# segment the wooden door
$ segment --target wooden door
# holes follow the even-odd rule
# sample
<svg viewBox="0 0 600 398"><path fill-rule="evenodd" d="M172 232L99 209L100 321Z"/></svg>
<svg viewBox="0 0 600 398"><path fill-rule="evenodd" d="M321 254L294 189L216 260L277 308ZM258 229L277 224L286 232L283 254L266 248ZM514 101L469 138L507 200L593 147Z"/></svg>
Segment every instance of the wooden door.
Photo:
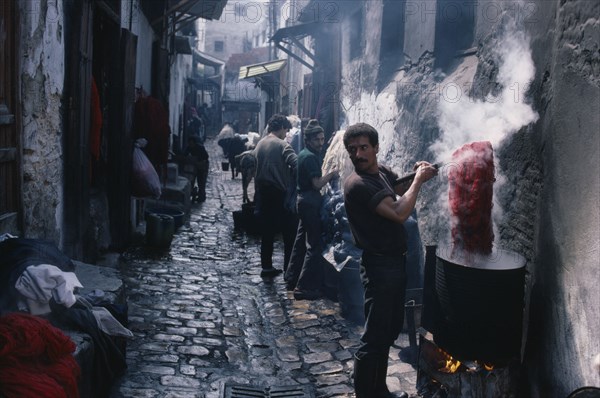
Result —
<svg viewBox="0 0 600 398"><path fill-rule="evenodd" d="M121 29L120 36L120 43L118 56L114 57L111 80L114 85L111 90L110 99L111 113L114 117L109 120L108 145L108 179L107 194L109 205L111 247L117 250L122 250L130 243L131 235L131 176L133 145L132 125L135 96L135 80L137 37L125 29Z"/></svg>
<svg viewBox="0 0 600 398"><path fill-rule="evenodd" d="M67 48L71 48L67 65L67 76L71 76L67 83L68 103L64 154L65 158L64 215L65 238L64 243L64 250L72 259L87 260L84 251L84 241L89 234L90 218L90 152L89 148L90 100L92 76L93 8L90 0L79 0L74 2L70 18L72 22L72 29L68 38Z"/></svg>
<svg viewBox="0 0 600 398"><path fill-rule="evenodd" d="M16 3L12 1L0 1L0 233L8 232L19 235L22 230L22 215L21 208L22 204L21 185L21 143L19 131L18 88L17 72L18 62L16 41L18 25L15 23L18 19Z"/></svg>

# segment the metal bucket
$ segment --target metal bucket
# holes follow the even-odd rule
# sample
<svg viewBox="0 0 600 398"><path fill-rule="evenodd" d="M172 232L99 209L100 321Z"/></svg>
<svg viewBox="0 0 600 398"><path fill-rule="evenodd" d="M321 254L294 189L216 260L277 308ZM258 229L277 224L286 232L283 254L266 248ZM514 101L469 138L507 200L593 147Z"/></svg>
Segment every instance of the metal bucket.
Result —
<svg viewBox="0 0 600 398"><path fill-rule="evenodd" d="M168 215L163 214L149 213L146 218L146 243L150 246L161 248L169 248L171 244L175 230L175 223L173 217Z"/></svg>
<svg viewBox="0 0 600 398"><path fill-rule="evenodd" d="M435 316L434 340L436 344L457 359L479 360L492 363L503 362L520 357L522 334L524 295L525 259L516 253L497 249L491 256L477 260L468 266L449 255L450 251L442 247L438 247L436 268L435 287L436 298L439 304Z"/></svg>
<svg viewBox="0 0 600 398"><path fill-rule="evenodd" d="M146 218L149 214L153 214L166 215L170 216L173 218L176 230L184 224L185 212L182 210L176 208L166 207L157 207L155 208L150 208L146 210Z"/></svg>

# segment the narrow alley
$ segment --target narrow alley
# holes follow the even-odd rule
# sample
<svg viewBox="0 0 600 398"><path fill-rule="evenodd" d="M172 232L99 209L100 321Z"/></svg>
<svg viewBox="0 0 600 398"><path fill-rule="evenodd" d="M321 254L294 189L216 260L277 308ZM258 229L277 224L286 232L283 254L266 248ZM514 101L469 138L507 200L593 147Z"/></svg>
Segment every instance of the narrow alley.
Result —
<svg viewBox="0 0 600 398"><path fill-rule="evenodd" d="M169 252L158 253L139 247L126 253L121 264L129 308L129 327L136 336L128 342L127 353L128 371L114 387L112 397L221 397L225 392L225 385L248 385L263 388L282 386L293 386L314 393L316 397L352 397L353 393L351 378L353 353L362 329L341 317L338 304L326 299L311 301L296 301L286 289L281 275L272 280L260 278L259 239L234 229L232 214L243 203L240 177L232 180L229 172L221 171L216 144L210 141L211 164L205 203L193 205L190 221L180 228L174 239ZM408 337L403 333L392 350L387 384L393 391L404 390L415 396L416 372L412 366L399 360L399 349L408 345ZM275 247L276 264L283 262L281 242Z"/></svg>

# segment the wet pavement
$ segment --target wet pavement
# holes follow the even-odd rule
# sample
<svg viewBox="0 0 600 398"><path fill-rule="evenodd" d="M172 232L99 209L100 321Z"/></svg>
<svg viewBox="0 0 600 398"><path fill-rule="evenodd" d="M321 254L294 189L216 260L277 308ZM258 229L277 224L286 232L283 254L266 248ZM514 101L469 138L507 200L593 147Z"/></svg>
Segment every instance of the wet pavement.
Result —
<svg viewBox="0 0 600 398"><path fill-rule="evenodd" d="M168 251L161 252L142 247L133 248L121 257L121 270L126 288L129 311L129 327L135 336L127 345L128 372L115 384L111 397L158 397L162 398L191 397L217 398L222 396L226 383L260 386L309 385L317 397L354 397L351 379L352 356L363 328L341 317L339 304L327 299L311 301L297 301L286 289L281 275L271 279L260 278L259 238L234 229L232 211L240 209L242 201L241 176L232 181L230 171L225 172L220 169L220 148L210 141L211 169L207 186L207 202L193 205L190 220L178 230ZM408 346L408 337L402 333L391 352L387 383L391 391L405 390L415 397L416 370L399 359L400 348ZM282 242L276 242L274 264L280 268L283 261Z"/></svg>

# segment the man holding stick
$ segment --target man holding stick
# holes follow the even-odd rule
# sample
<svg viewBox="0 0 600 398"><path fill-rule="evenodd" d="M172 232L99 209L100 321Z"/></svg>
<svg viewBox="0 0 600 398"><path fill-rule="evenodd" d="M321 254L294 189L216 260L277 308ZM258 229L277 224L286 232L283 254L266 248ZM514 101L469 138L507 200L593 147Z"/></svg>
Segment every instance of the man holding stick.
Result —
<svg viewBox="0 0 600 398"><path fill-rule="evenodd" d="M377 159L378 147L378 131L367 123L359 123L348 127L343 138L344 145L355 168L354 172L344 181L344 200L350 228L357 246L363 250L360 268L361 279L365 292L365 325L359 348L355 354L354 371L354 385L357 398L395 397L389 391L386 384L389 351L402 329L406 286L406 259L407 245L403 222L409 217L415 206L418 194L423 183L437 175L437 169L428 162L416 162L416 173L409 186L397 183L398 175L387 166L379 165ZM399 398L408 398L407 393L401 392Z"/></svg>

